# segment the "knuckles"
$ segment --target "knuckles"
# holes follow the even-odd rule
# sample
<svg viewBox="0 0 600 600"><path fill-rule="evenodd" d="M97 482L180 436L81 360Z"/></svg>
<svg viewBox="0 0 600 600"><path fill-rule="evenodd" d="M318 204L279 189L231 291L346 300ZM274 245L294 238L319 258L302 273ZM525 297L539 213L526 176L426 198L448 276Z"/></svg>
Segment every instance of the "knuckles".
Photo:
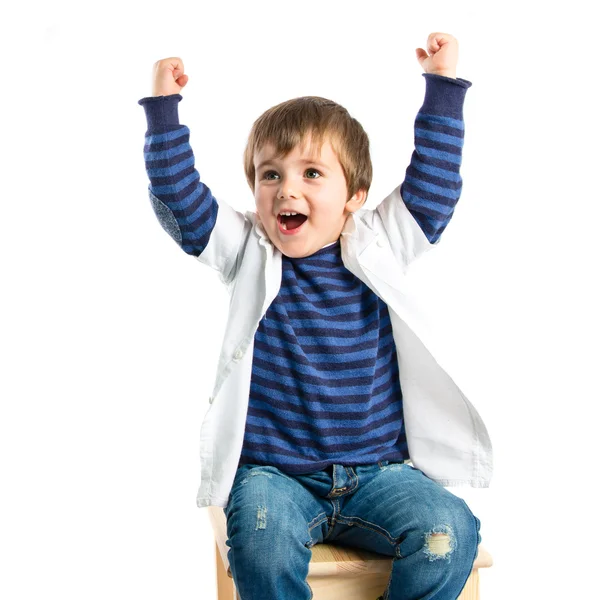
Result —
<svg viewBox="0 0 600 600"><path fill-rule="evenodd" d="M155 68L168 64L172 62L178 62L183 68L183 62L181 58L179 57L168 57L166 58L160 59L155 62L154 65Z"/></svg>

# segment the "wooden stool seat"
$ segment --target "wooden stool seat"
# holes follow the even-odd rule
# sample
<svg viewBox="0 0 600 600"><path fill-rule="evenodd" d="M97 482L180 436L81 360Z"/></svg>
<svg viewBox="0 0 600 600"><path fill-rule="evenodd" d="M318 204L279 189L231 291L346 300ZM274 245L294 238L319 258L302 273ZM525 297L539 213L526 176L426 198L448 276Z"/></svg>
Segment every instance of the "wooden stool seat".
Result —
<svg viewBox="0 0 600 600"><path fill-rule="evenodd" d="M313 600L372 600L383 594L388 582L393 558L360 549L325 543L313 546L307 581L313 592ZM239 600L231 575L227 555L229 548L226 544L227 536L226 518L222 507L208 507L209 515L212 524L216 542L217 582L218 600ZM491 567L492 563L491 555L480 546L470 577L458 600L479 600L479 568Z"/></svg>

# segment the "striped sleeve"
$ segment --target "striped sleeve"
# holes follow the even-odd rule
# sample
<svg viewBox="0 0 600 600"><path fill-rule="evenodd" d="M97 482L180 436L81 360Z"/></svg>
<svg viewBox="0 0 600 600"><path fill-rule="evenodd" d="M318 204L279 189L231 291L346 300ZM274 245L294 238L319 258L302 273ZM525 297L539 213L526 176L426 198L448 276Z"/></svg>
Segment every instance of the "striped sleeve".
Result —
<svg viewBox="0 0 600 600"><path fill-rule="evenodd" d="M415 119L415 148L401 188L402 199L430 242L437 242L450 220L462 191L462 180L460 174L464 136L463 105L466 91L472 84L468 81L460 78L456 79L425 73L426 83L426 90L424 102Z"/></svg>
<svg viewBox="0 0 600 600"><path fill-rule="evenodd" d="M183 97L178 94L166 96L144 97L137 102L144 107L148 124L148 129L145 136L144 157L146 170L150 181L148 190L153 209L161 225L186 253L198 257L207 245L217 217L218 205L210 190L200 179L199 173L195 168L195 159L189 142L190 134L189 128L179 123L178 110L178 103Z"/></svg>

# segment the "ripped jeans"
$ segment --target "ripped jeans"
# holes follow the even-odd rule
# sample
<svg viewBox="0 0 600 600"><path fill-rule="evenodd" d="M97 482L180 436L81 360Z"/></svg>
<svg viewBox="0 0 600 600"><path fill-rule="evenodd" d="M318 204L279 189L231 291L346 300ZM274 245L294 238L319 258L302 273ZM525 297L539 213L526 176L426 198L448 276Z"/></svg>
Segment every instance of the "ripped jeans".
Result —
<svg viewBox="0 0 600 600"><path fill-rule="evenodd" d="M479 522L464 501L408 464L381 461L374 465L344 466L335 464L322 471L305 475L287 475L275 467L246 464L238 468L226 508L228 559L235 584L242 600L310 600L314 595L306 580L313 545L323 542L358 547L393 557L391 574L383 600L456 600L470 575L480 539Z"/></svg>

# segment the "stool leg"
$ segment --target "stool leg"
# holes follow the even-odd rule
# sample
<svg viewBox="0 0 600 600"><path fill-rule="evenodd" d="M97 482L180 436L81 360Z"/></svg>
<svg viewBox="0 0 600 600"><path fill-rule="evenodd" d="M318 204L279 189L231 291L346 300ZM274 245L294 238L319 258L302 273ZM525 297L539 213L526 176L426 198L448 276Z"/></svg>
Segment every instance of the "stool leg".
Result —
<svg viewBox="0 0 600 600"><path fill-rule="evenodd" d="M480 600L479 589L479 574L478 569L474 569L471 574L464 587L458 599L459 600Z"/></svg>
<svg viewBox="0 0 600 600"><path fill-rule="evenodd" d="M218 600L236 600L237 595L234 590L233 579L229 577L223 563L218 546L216 546L216 562L217 584L217 596Z"/></svg>

